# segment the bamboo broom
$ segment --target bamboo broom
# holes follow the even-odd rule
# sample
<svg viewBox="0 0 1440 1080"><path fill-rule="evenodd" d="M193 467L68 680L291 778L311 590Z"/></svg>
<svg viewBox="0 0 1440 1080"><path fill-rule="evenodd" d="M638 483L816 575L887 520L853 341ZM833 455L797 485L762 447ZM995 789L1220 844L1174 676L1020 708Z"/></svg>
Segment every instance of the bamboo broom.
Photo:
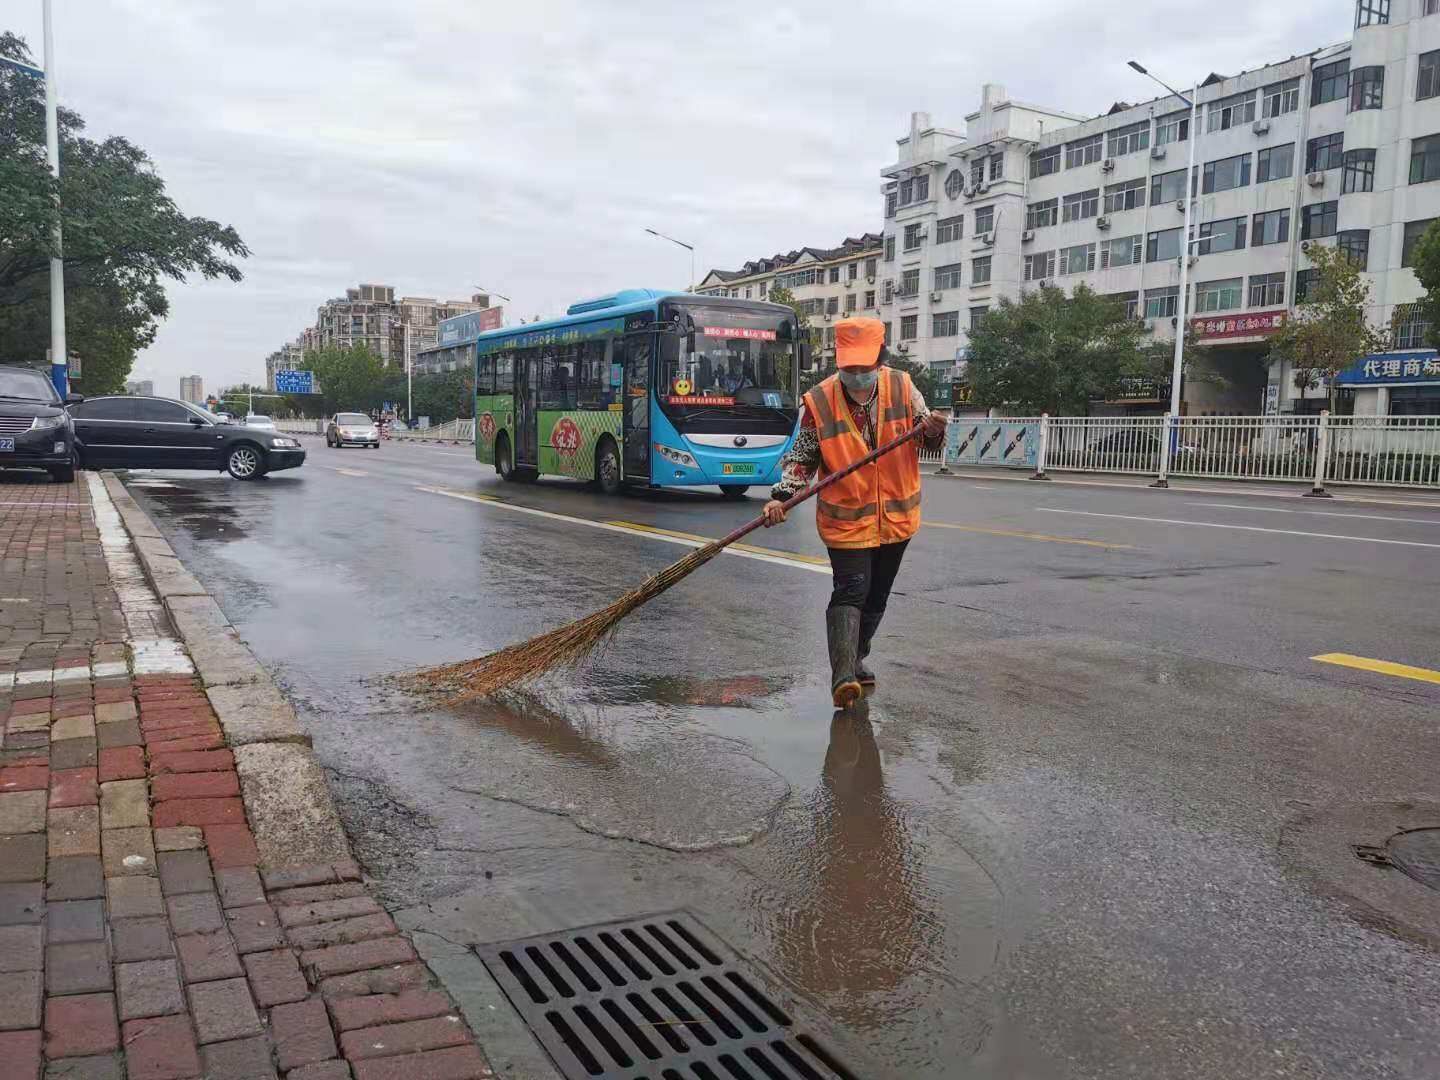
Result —
<svg viewBox="0 0 1440 1080"><path fill-rule="evenodd" d="M473 660L421 670L405 680L411 687L427 692L452 694L455 704L537 678L556 668L577 665L614 632L622 620L637 608L672 587L728 547L764 524L763 514L717 540L699 548L648 579L604 609L552 631ZM855 463L828 476L782 503L787 512L859 469L916 438L924 429L919 425L876 448Z"/></svg>

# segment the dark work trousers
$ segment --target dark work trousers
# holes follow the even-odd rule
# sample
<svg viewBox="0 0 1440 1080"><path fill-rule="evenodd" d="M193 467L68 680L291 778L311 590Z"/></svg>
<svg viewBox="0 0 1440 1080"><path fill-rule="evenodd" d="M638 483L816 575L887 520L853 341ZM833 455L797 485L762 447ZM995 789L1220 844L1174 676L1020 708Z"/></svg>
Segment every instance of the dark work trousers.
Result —
<svg viewBox="0 0 1440 1080"><path fill-rule="evenodd" d="M888 599L909 539L902 541L870 548L852 549L827 548L832 567L833 586L829 608L849 606L859 609L872 625L877 625L886 608Z"/></svg>

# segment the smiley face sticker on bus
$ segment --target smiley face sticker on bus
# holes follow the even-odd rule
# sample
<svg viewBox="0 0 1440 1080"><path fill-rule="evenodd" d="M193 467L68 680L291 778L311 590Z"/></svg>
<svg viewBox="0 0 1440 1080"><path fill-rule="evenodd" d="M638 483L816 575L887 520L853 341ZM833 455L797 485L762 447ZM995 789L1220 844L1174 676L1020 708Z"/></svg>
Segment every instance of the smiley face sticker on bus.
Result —
<svg viewBox="0 0 1440 1080"><path fill-rule="evenodd" d="M672 387L674 395L681 397L689 396L693 390L693 385L690 379L684 376L680 376L675 379Z"/></svg>

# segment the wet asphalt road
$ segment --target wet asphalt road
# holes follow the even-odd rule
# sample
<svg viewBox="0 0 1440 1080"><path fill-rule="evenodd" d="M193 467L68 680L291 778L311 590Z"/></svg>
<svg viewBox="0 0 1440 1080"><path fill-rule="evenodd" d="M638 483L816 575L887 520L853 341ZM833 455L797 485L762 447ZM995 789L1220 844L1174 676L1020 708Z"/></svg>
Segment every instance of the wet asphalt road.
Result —
<svg viewBox="0 0 1440 1080"><path fill-rule="evenodd" d="M565 482L508 487L459 447L406 446L337 452L312 439L307 466L249 485L201 474L132 474L131 488L293 699L313 734L359 857L404 926L465 946L682 906L821 1009L867 1056L863 1075L890 1077L1429 1077L1440 1075L1440 942L1404 931L1333 886L1337 868L1298 856L1289 840L1322 814L1384 801L1440 800L1440 686L1313 662L1313 655L1335 652L1440 668L1440 502L1395 492L1377 503L1322 502L1206 484L1206 491L927 479L924 528L911 547L876 648L880 687L865 716L831 716L821 620L829 583L809 513L753 538L758 551L720 559L634 615L599 661L523 702L437 710L383 682L388 672L480 654L591 611L686 551L643 528L715 537L760 509L696 493L606 499ZM533 1050L515 1041L496 1054L510 1076L540 1075Z"/></svg>

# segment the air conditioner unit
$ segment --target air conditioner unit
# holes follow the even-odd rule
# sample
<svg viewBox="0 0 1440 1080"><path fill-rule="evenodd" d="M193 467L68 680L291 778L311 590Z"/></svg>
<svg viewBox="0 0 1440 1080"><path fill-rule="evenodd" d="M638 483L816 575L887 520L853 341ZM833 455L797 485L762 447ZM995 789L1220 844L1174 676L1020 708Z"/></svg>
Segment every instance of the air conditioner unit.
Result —
<svg viewBox="0 0 1440 1080"><path fill-rule="evenodd" d="M929 295L930 302L940 302L943 298L943 292L939 290L932 290Z"/></svg>
<svg viewBox="0 0 1440 1080"><path fill-rule="evenodd" d="M1175 204L1176 210L1183 213L1186 208L1186 200L1182 198L1177 200Z"/></svg>
<svg viewBox="0 0 1440 1080"><path fill-rule="evenodd" d="M823 319L828 322L832 320L832 314L828 311L823 314Z"/></svg>
<svg viewBox="0 0 1440 1080"><path fill-rule="evenodd" d="M1257 135L1262 135L1269 132L1270 128L1270 123L1268 119L1263 119L1254 122L1252 125L1252 132Z"/></svg>
<svg viewBox="0 0 1440 1080"><path fill-rule="evenodd" d="M866 280L867 284L873 285L876 280L876 276L872 274L866 276Z"/></svg>
<svg viewBox="0 0 1440 1080"><path fill-rule="evenodd" d="M1034 240L1035 232L1033 229L1027 229L1022 232L1022 242L1029 242Z"/></svg>
<svg viewBox="0 0 1440 1080"><path fill-rule="evenodd" d="M994 246L995 242L995 236L993 232L981 233L979 238L982 244L989 246Z"/></svg>
<svg viewBox="0 0 1440 1080"><path fill-rule="evenodd" d="M1199 262L1199 255L1192 254L1188 256L1187 266L1193 267Z"/></svg>
<svg viewBox="0 0 1440 1080"><path fill-rule="evenodd" d="M982 194L988 192L990 185L988 181L981 181L977 187L977 191Z"/></svg>
<svg viewBox="0 0 1440 1080"><path fill-rule="evenodd" d="M1116 164L1114 158L1107 158L1102 161L1101 166L1102 171L1106 172L1110 172L1114 170Z"/></svg>
<svg viewBox="0 0 1440 1080"><path fill-rule="evenodd" d="M1151 158L1154 160L1161 160L1165 158L1166 154L1166 146L1156 145L1151 150Z"/></svg>
<svg viewBox="0 0 1440 1080"><path fill-rule="evenodd" d="M1325 179L1323 170L1306 173L1306 181L1309 186L1314 187L1322 187Z"/></svg>
<svg viewBox="0 0 1440 1080"><path fill-rule="evenodd" d="M1096 218L1096 227L1100 230L1108 230L1111 226L1110 217L1103 215Z"/></svg>

